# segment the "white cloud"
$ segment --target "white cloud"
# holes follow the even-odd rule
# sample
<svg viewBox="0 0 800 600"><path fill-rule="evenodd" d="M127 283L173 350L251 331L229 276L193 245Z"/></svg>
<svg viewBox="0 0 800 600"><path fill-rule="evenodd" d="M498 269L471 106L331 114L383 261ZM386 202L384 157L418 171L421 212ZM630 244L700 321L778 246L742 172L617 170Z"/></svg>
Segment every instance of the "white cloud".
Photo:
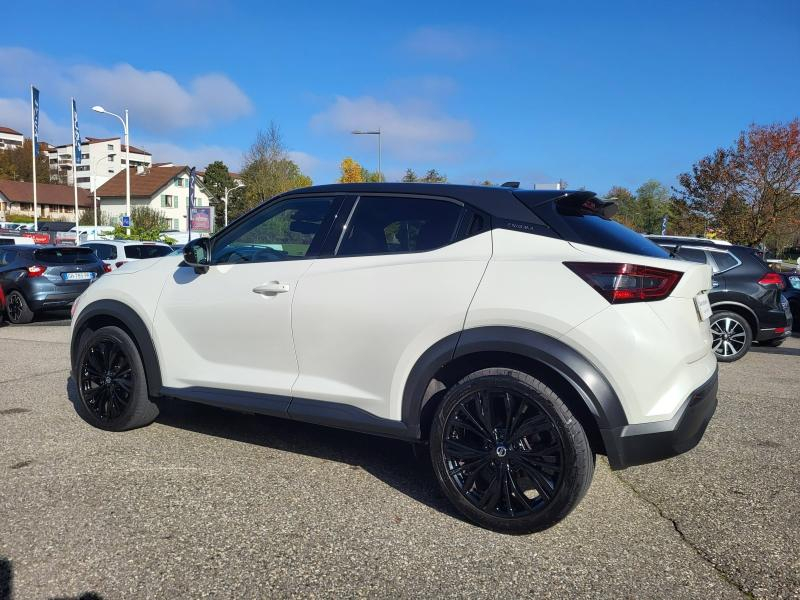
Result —
<svg viewBox="0 0 800 600"><path fill-rule="evenodd" d="M410 101L399 104L380 100L367 96L352 99L340 95L331 106L311 118L311 128L317 132L349 135L353 129L381 128L383 148L398 158L447 158L454 144L467 143L473 139L474 131L469 121L451 117L442 113L429 103L422 101Z"/></svg>
<svg viewBox="0 0 800 600"><path fill-rule="evenodd" d="M172 162L179 165L195 166L201 171L209 164L217 160L223 161L231 171L237 172L241 167L242 155L241 149L214 145L202 145L187 147L168 142L150 141L143 141L140 145L152 154L153 162Z"/></svg>
<svg viewBox="0 0 800 600"><path fill-rule="evenodd" d="M26 89L30 79L41 89L44 98L54 95L65 101L71 96L76 97L82 110L100 104L117 113L128 107L131 117L131 128L153 132L208 125L231 120L250 114L253 110L252 103L245 93L225 75L217 73L200 74L184 85L170 74L156 70L142 70L125 63L108 66L81 64L67 64L24 48L7 48L0 48L0 85L18 89Z"/></svg>
<svg viewBox="0 0 800 600"><path fill-rule="evenodd" d="M486 35L472 28L456 27L446 28L440 27L424 26L416 29L407 36L401 45L401 50L422 58L458 61L464 60L491 49L493 44Z"/></svg>
<svg viewBox="0 0 800 600"><path fill-rule="evenodd" d="M287 153L290 159L295 162L303 173L307 175L312 175L321 163L320 159L312 155L302 151L298 151L294 150Z"/></svg>
<svg viewBox="0 0 800 600"><path fill-rule="evenodd" d="M26 138L31 136L31 106L29 101L16 98L0 98L0 125L4 125L20 131ZM39 140L57 144L71 136L70 128L56 125L46 113L40 110L39 123Z"/></svg>

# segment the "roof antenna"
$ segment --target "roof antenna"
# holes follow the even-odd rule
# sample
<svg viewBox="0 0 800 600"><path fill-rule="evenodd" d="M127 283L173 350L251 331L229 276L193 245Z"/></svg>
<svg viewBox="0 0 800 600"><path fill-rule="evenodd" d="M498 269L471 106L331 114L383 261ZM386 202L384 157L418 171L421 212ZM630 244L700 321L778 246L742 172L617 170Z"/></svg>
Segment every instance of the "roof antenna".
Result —
<svg viewBox="0 0 800 600"><path fill-rule="evenodd" d="M517 189L520 185L520 181L509 181L502 184L501 183L501 187L505 187Z"/></svg>

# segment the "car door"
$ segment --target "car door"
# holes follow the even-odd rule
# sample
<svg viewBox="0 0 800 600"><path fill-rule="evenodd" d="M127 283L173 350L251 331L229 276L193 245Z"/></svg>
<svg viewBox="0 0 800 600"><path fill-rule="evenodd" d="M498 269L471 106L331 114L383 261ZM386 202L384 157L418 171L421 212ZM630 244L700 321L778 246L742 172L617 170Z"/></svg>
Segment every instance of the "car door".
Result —
<svg viewBox="0 0 800 600"><path fill-rule="evenodd" d="M316 257L333 220L339 199L315 196L277 200L248 215L214 238L211 243L211 265L204 274L189 266L179 266L165 284L156 311L154 326L164 386L177 388L224 389L266 395L262 401L285 407L297 372L291 329L291 306L297 282Z"/></svg>
<svg viewBox="0 0 800 600"><path fill-rule="evenodd" d="M314 262L300 280L294 301L292 321L300 374L293 388L290 413L309 419L318 410L345 419L367 412L376 417L400 420L402 387L414 363L423 352L438 341L462 329L468 307L491 255L491 236L487 220L456 201L440 198L371 194L349 200L352 206L342 227L333 227L331 256Z"/></svg>

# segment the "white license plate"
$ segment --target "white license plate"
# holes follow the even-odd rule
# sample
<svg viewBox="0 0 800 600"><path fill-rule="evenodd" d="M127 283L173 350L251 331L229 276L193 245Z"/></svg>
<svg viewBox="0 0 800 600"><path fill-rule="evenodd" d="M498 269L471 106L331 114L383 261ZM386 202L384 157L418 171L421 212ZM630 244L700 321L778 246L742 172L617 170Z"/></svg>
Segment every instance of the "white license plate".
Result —
<svg viewBox="0 0 800 600"><path fill-rule="evenodd" d="M95 273L91 272L72 272L68 273L62 273L62 278L66 281L91 280L95 278Z"/></svg>
<svg viewBox="0 0 800 600"><path fill-rule="evenodd" d="M694 300L698 315L701 321L709 319L712 314L712 310L709 299L707 294L704 293L699 295L695 296Z"/></svg>

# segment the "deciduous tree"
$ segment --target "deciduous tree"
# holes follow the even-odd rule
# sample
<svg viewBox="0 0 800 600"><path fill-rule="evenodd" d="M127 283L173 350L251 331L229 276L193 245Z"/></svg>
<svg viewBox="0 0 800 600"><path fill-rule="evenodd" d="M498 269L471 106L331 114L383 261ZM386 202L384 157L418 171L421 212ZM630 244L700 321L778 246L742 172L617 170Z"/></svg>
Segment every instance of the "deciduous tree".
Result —
<svg viewBox="0 0 800 600"><path fill-rule="evenodd" d="M764 126L752 124L747 131L743 131L730 148L720 148L693 165L692 171L679 175L680 189L676 190L680 198L703 215L710 225L731 241L756 246L773 232L781 221L795 212L800 204L800 198L796 193L800 185L800 118L787 123L777 123Z"/></svg>
<svg viewBox="0 0 800 600"><path fill-rule="evenodd" d="M339 183L359 183L365 181L364 176L364 169L360 164L350 157L346 157L341 161L340 168L340 174Z"/></svg>

